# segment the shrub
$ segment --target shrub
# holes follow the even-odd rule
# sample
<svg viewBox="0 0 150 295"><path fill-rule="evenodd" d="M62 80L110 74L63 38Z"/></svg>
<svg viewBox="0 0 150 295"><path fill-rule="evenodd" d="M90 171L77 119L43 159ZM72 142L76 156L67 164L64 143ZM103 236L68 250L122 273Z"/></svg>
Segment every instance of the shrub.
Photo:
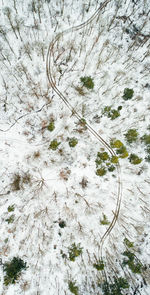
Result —
<svg viewBox="0 0 150 295"><path fill-rule="evenodd" d="M107 218L105 214L103 214L103 219L101 220L100 221L101 224L104 225L109 225L110 223Z"/></svg>
<svg viewBox="0 0 150 295"><path fill-rule="evenodd" d="M126 139L126 141L130 144L136 141L138 137L138 131L137 133L136 129L129 129L127 133L125 134L124 135Z"/></svg>
<svg viewBox="0 0 150 295"><path fill-rule="evenodd" d="M123 143L119 140L111 140L110 144L112 148L121 148L123 145Z"/></svg>
<svg viewBox="0 0 150 295"><path fill-rule="evenodd" d="M62 228L66 227L66 222L62 220L60 221L59 222L59 227Z"/></svg>
<svg viewBox="0 0 150 295"><path fill-rule="evenodd" d="M122 108L122 106L118 106L118 110L119 112Z"/></svg>
<svg viewBox="0 0 150 295"><path fill-rule="evenodd" d="M104 295L123 295L122 290L123 289L127 289L129 288L129 284L128 284L127 280L121 277L117 278L115 278L113 284L112 282L110 283L107 281L105 281L102 285L102 291Z"/></svg>
<svg viewBox="0 0 150 295"><path fill-rule="evenodd" d="M96 175L99 176L104 176L105 175L107 171L105 167L103 165L102 167L96 170Z"/></svg>
<svg viewBox="0 0 150 295"><path fill-rule="evenodd" d="M97 269L99 271L103 270L104 268L104 262L101 260L97 261L99 262L93 264L93 267Z"/></svg>
<svg viewBox="0 0 150 295"><path fill-rule="evenodd" d="M120 116L120 111L119 113L120 108L116 110L115 109L111 109L111 106L108 106L104 107L102 114L103 114L112 120L113 120Z"/></svg>
<svg viewBox="0 0 150 295"><path fill-rule="evenodd" d="M8 212L10 212L14 211L15 208L14 205L12 205L7 208Z"/></svg>
<svg viewBox="0 0 150 295"><path fill-rule="evenodd" d="M51 121L48 126L47 128L51 133L55 128L55 126L54 121Z"/></svg>
<svg viewBox="0 0 150 295"><path fill-rule="evenodd" d="M118 157L123 158L127 158L129 154L128 154L127 150Z"/></svg>
<svg viewBox="0 0 150 295"><path fill-rule="evenodd" d="M116 153L119 154L124 154L126 151L126 147L123 145L121 148L117 149Z"/></svg>
<svg viewBox="0 0 150 295"><path fill-rule="evenodd" d="M52 140L49 146L49 149L56 150L60 144L55 138L53 141Z"/></svg>
<svg viewBox="0 0 150 295"><path fill-rule="evenodd" d="M17 191L21 189L21 176L19 174L15 174L14 177L12 184L12 189L13 191Z"/></svg>
<svg viewBox="0 0 150 295"><path fill-rule="evenodd" d="M74 138L70 138L69 141L69 146L71 147L75 147L76 146L78 142L77 138L73 137Z"/></svg>
<svg viewBox="0 0 150 295"><path fill-rule="evenodd" d="M24 173L24 175L22 177L22 182L23 184L27 184L31 182L31 175L28 173Z"/></svg>
<svg viewBox="0 0 150 295"><path fill-rule="evenodd" d="M137 165L141 163L142 159L140 158L135 154L132 154L129 156L129 160L131 164Z"/></svg>
<svg viewBox="0 0 150 295"><path fill-rule="evenodd" d="M120 158L124 158L128 157L128 153L125 146L123 145L122 147L116 150L116 153L120 155L119 156Z"/></svg>
<svg viewBox="0 0 150 295"><path fill-rule="evenodd" d="M97 166L102 164L102 160L97 156L96 161L95 159L96 165Z"/></svg>
<svg viewBox="0 0 150 295"><path fill-rule="evenodd" d="M142 264L138 262L135 261L135 257L134 253L133 253L129 251L125 251L124 253L123 251L123 255L127 257L128 259L129 260L125 259L123 261L123 266L128 265L128 266L134 274L135 273L141 273L142 269Z"/></svg>
<svg viewBox="0 0 150 295"><path fill-rule="evenodd" d="M123 98L124 100L128 100L132 99L134 93L133 89L125 88L124 91Z"/></svg>
<svg viewBox="0 0 150 295"><path fill-rule="evenodd" d="M146 134L141 137L141 141L144 142L145 145L150 145L150 133L149 135L147 134Z"/></svg>
<svg viewBox="0 0 150 295"><path fill-rule="evenodd" d="M26 270L27 269L26 264L23 260L17 257L14 257L12 260L12 261L4 263L4 272L6 272L6 275L4 277L4 283L6 286L10 284L15 284L16 280L18 279L20 275L22 270Z"/></svg>
<svg viewBox="0 0 150 295"><path fill-rule="evenodd" d="M94 84L93 79L89 76L84 76L86 77L81 77L80 80L83 84L83 86L84 86L88 89L93 89L94 88Z"/></svg>
<svg viewBox="0 0 150 295"><path fill-rule="evenodd" d="M112 156L111 159L111 163L116 164L118 163L118 157L116 156Z"/></svg>
<svg viewBox="0 0 150 295"><path fill-rule="evenodd" d="M68 285L70 292L76 295L80 294L78 292L79 287L78 289L78 286L76 284L76 282L70 281L69 281Z"/></svg>
<svg viewBox="0 0 150 295"><path fill-rule="evenodd" d="M102 112L102 114L108 114L111 110L111 106L105 106Z"/></svg>
<svg viewBox="0 0 150 295"><path fill-rule="evenodd" d="M82 117L79 121L79 125L81 126L85 126L86 124L86 120L83 118Z"/></svg>
<svg viewBox="0 0 150 295"><path fill-rule="evenodd" d="M108 171L111 172L112 172L116 169L115 166L112 165L108 167Z"/></svg>
<svg viewBox="0 0 150 295"><path fill-rule="evenodd" d="M8 224L15 222L14 221L15 215L11 215L10 217L5 220L6 222L7 220Z"/></svg>
<svg viewBox="0 0 150 295"><path fill-rule="evenodd" d="M124 240L124 244L129 248L135 247L134 246L133 242L129 241L126 237Z"/></svg>
<svg viewBox="0 0 150 295"><path fill-rule="evenodd" d="M112 109L110 115L111 120L113 120L120 116L120 112L118 110Z"/></svg>
<svg viewBox="0 0 150 295"><path fill-rule="evenodd" d="M80 119L79 120L77 124L77 125L81 126L77 129L76 129L79 133L83 133L86 129L87 131L87 127L86 124L87 124L85 119L84 118L82 118Z"/></svg>
<svg viewBox="0 0 150 295"><path fill-rule="evenodd" d="M120 140L113 139L110 141L110 145L111 147L116 149L116 153L120 155L119 156L120 158L124 158L128 157L128 153L125 146L123 144ZM111 158L115 161L117 161L117 160L116 156L114 156Z"/></svg>
<svg viewBox="0 0 150 295"><path fill-rule="evenodd" d="M82 253L82 249L84 249L80 247L80 244L76 245L74 242L69 249L69 258L71 261L75 261L75 258L81 255Z"/></svg>
<svg viewBox="0 0 150 295"><path fill-rule="evenodd" d="M105 161L109 159L109 156L107 152L98 152L97 154L97 158L98 158L103 161Z"/></svg>

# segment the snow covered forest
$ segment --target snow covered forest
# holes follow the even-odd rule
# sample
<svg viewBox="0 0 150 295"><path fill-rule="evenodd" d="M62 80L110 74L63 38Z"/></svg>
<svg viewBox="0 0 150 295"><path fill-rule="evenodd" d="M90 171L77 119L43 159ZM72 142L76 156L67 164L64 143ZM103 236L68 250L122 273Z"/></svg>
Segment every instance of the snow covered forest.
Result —
<svg viewBox="0 0 150 295"><path fill-rule="evenodd" d="M0 0L0 176L0 295L150 295L150 161L150 0Z"/></svg>

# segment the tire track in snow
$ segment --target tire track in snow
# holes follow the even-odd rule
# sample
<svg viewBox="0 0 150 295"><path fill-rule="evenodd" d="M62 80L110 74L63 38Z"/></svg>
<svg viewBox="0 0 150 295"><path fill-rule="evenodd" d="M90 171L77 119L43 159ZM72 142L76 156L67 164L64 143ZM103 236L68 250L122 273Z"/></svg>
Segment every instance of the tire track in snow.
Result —
<svg viewBox="0 0 150 295"><path fill-rule="evenodd" d="M75 26L74 26L62 32L57 34L51 42L50 42L47 54L46 65L46 71L49 83L54 91L65 104L67 107L78 120L82 120L82 117L69 102L65 96L60 91L57 87L52 73L53 66L54 66L52 62L53 58L54 47L56 43L59 39L60 37L71 32L74 32L80 30L85 27L89 24L93 22L100 13L107 5L107 4L111 2L111 0L106 0L105 2L100 5L100 6L90 18L86 21L79 25ZM103 246L106 239L109 235L114 227L117 221L119 215L121 203L122 193L121 171L120 163L118 163L116 167L117 167L117 186L118 184L117 192L117 196L116 205L115 209L114 216L109 226L106 231L101 238L100 243L100 252L101 260L103 257ZM111 147L87 122L85 124L87 128L88 131L109 151L112 156L116 155L114 151Z"/></svg>

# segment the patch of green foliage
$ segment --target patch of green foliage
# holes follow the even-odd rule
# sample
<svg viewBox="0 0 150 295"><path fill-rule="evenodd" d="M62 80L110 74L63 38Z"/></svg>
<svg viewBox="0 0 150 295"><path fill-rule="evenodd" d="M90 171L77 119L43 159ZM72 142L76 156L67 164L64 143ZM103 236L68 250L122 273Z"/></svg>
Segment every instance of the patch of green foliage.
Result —
<svg viewBox="0 0 150 295"><path fill-rule="evenodd" d="M97 262L93 264L93 267L97 269L99 271L103 270L104 268L104 262L101 260L97 261Z"/></svg>
<svg viewBox="0 0 150 295"><path fill-rule="evenodd" d="M68 283L68 287L71 293L75 294L76 295L80 294L78 292L79 289L77 285L76 286L76 282L70 281Z"/></svg>
<svg viewBox="0 0 150 295"><path fill-rule="evenodd" d="M94 88L94 84L93 79L89 76L84 76L86 77L82 77L81 76L80 81L84 84L82 85L88 89L93 89Z"/></svg>
<svg viewBox="0 0 150 295"><path fill-rule="evenodd" d="M51 142L49 146L49 149L56 150L60 144L60 142L59 142L55 139L52 141Z"/></svg>
<svg viewBox="0 0 150 295"><path fill-rule="evenodd" d="M12 205L7 208L8 212L11 212L15 210L15 206L13 205Z"/></svg>
<svg viewBox="0 0 150 295"><path fill-rule="evenodd" d="M111 172L112 172L116 169L114 165L112 165L108 167L108 171Z"/></svg>
<svg viewBox="0 0 150 295"><path fill-rule="evenodd" d="M116 139L112 139L110 142L110 145L111 147L116 149L116 154L120 155L119 156L119 158L124 158L128 157L128 153L126 148L120 140ZM115 161L115 158L114 159ZM117 158L116 159L117 161Z"/></svg>
<svg viewBox="0 0 150 295"><path fill-rule="evenodd" d="M51 133L55 128L55 126L54 121L51 121L48 126L47 128Z"/></svg>
<svg viewBox="0 0 150 295"><path fill-rule="evenodd" d="M8 224L15 222L14 221L15 215L13 213L10 217L5 220L6 222L7 220Z"/></svg>
<svg viewBox="0 0 150 295"><path fill-rule="evenodd" d="M128 100L132 99L134 93L133 89L125 88L124 91L123 98L125 101Z"/></svg>
<svg viewBox="0 0 150 295"><path fill-rule="evenodd" d="M129 248L130 248L134 247L134 243L130 241L126 238L124 240L124 244Z"/></svg>
<svg viewBox="0 0 150 295"><path fill-rule="evenodd" d="M75 258L81 255L82 253L82 249L84 249L80 247L80 244L76 245L74 242L69 249L69 257L70 261L75 261Z"/></svg>
<svg viewBox="0 0 150 295"><path fill-rule="evenodd" d="M122 293L123 289L128 289L129 287L129 285L126 279L121 277L117 278L115 278L113 284L112 282L110 283L107 281L105 281L102 285L102 291L104 295L122 295L125 293Z"/></svg>
<svg viewBox="0 0 150 295"><path fill-rule="evenodd" d="M98 169L96 171L96 175L101 176L105 175L108 172L106 171L112 172L117 168L113 165L111 165L111 163L113 164L117 164L118 162L118 157L116 156L112 156L110 160L110 157L107 152L98 152L97 155L97 157L95 161L96 163L96 167L98 167ZM97 166L101 165L100 166L100 167Z"/></svg>
<svg viewBox="0 0 150 295"><path fill-rule="evenodd" d="M123 144L120 140L112 139L110 142L111 147L114 148L118 149L122 147L123 145Z"/></svg>
<svg viewBox="0 0 150 295"><path fill-rule="evenodd" d="M70 138L69 141L69 146L71 147L75 147L78 143L78 142L77 138L73 137L74 138Z"/></svg>
<svg viewBox="0 0 150 295"><path fill-rule="evenodd" d="M112 120L113 120L120 116L120 111L119 113L120 108L119 107L116 111L116 109L112 109L111 106L108 106L104 107L104 108L102 112L102 114L106 116Z"/></svg>
<svg viewBox="0 0 150 295"><path fill-rule="evenodd" d="M140 158L135 154L130 154L129 159L130 163L136 165L140 164L142 162L142 158Z"/></svg>
<svg viewBox="0 0 150 295"><path fill-rule="evenodd" d="M4 283L6 286L10 284L15 284L15 283L18 279L21 274L22 269L23 270L25 270L27 269L26 262L25 262L21 259L17 257L15 257L9 262L4 263L4 271L6 274L4 277Z"/></svg>
<svg viewBox="0 0 150 295"><path fill-rule="evenodd" d="M129 129L126 134L124 134L125 137L127 142L130 144L136 141L138 137L138 133L136 129Z"/></svg>
<svg viewBox="0 0 150 295"><path fill-rule="evenodd" d="M150 134L146 134L141 137L141 141L144 142L145 145L150 145Z"/></svg>
<svg viewBox="0 0 150 295"><path fill-rule="evenodd" d="M109 156L107 152L98 152L97 154L97 158L98 158L103 161L105 161L109 159Z"/></svg>
<svg viewBox="0 0 150 295"><path fill-rule="evenodd" d="M111 159L111 163L116 164L118 163L118 157L116 156L112 156Z"/></svg>
<svg viewBox="0 0 150 295"><path fill-rule="evenodd" d="M96 175L99 176L104 176L107 172L106 168L103 166L102 165L100 169L99 167L96 171Z"/></svg>
<svg viewBox="0 0 150 295"><path fill-rule="evenodd" d="M105 225L109 225L110 223L107 218L105 214L103 214L103 218L104 219L100 220L100 224Z"/></svg>
<svg viewBox="0 0 150 295"><path fill-rule="evenodd" d="M120 155L119 156L120 158L124 158L128 157L128 153L125 146L123 145L122 147L116 150L116 153Z"/></svg>
<svg viewBox="0 0 150 295"><path fill-rule="evenodd" d="M138 262L135 261L135 257L136 258L134 254L134 253L131 252L127 250L128 251L123 252L123 255L127 257L129 259L124 259L123 262L123 266L128 265L128 266L131 270L134 273L138 273L140 274L142 270L142 264Z"/></svg>

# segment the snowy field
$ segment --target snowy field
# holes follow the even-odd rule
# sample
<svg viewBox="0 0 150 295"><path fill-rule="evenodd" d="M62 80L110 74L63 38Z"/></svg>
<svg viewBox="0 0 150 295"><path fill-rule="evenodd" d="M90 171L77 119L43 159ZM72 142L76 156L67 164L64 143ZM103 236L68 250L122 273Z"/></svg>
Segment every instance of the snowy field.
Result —
<svg viewBox="0 0 150 295"><path fill-rule="evenodd" d="M0 0L0 175L0 295L140 295L150 295L150 203L149 199L150 187L150 69L150 0L108 0L104 1L94 0Z"/></svg>

